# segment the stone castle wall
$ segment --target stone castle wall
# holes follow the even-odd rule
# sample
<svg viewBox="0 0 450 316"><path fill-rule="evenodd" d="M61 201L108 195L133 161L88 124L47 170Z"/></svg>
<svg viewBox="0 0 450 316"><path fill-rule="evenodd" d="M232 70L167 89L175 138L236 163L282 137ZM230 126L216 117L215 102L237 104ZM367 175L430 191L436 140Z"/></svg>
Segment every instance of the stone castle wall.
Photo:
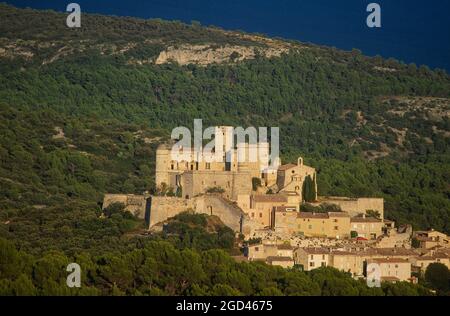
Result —
<svg viewBox="0 0 450 316"><path fill-rule="evenodd" d="M143 195L123 194L105 194L103 202L103 209L115 203L120 203L125 205L125 209L137 217L141 219L145 219L146 208L147 204L147 197Z"/></svg>
<svg viewBox="0 0 450 316"><path fill-rule="evenodd" d="M229 199L235 201L237 200L239 194L250 194L252 190L252 180L250 172L238 172L216 171L190 171L181 175L182 189L183 197L192 198L205 192L210 188L219 187L225 190L224 196Z"/></svg>
<svg viewBox="0 0 450 316"><path fill-rule="evenodd" d="M189 199L174 197L115 194L106 194L103 203L103 209L114 203L121 203L125 205L125 209L140 218L145 219L149 228L167 220L183 212L190 210L196 213L218 216L223 223L235 231L248 236L258 229L262 228L260 224L250 219L238 206L222 197L218 194L204 195Z"/></svg>
<svg viewBox="0 0 450 316"><path fill-rule="evenodd" d="M208 194L189 199L170 197L151 197L151 202L149 228L168 219L188 210L194 211L195 213L218 216L222 222L236 232L240 232L247 236L251 234L254 230L262 228L260 224L252 220L237 206L233 203L228 201L219 195L217 194Z"/></svg>
<svg viewBox="0 0 450 316"><path fill-rule="evenodd" d="M384 218L384 200L381 198L354 198L332 197L319 197L317 203L311 203L317 206L323 203L334 204L339 205L343 211L348 213L352 217L359 215L361 213L366 213L366 211L371 210L377 211L380 213L382 221Z"/></svg>
<svg viewBox="0 0 450 316"><path fill-rule="evenodd" d="M151 202L148 227L151 227L170 218L175 216L180 213L186 211L190 209L194 210L196 207L196 199L186 199L175 197L151 196Z"/></svg>

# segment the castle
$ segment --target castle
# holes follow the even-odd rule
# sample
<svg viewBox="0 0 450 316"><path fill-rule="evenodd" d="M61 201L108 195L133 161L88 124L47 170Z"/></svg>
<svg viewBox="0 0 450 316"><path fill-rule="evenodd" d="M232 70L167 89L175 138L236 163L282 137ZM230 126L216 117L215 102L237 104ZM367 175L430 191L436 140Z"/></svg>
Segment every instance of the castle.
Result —
<svg viewBox="0 0 450 316"><path fill-rule="evenodd" d="M103 208L115 203L123 203L126 209L146 221L148 229L154 231L161 230L167 220L185 211L217 216L224 224L245 237L244 256L251 261L264 261L269 264L289 268L295 265L307 271L324 266L330 266L349 273L356 278L369 277L365 268L369 265L378 265L382 281L397 282L402 281L417 282L417 278L411 276L413 270L423 273L429 264L438 262L449 266L449 237L437 232L417 232L416 238L420 243L420 250L410 249L412 229L394 230L395 223L384 219L384 201L380 198L325 197L317 195L317 171L312 167L306 165L300 156L296 162L282 165L278 158L274 166L269 164L269 144L265 142L251 144L242 142L230 147L217 148L209 155L218 155L220 159L198 159L199 151L191 147L163 144L158 147L156 153L156 191L154 195L105 194ZM225 137L225 144L230 143L231 127L215 127L215 135ZM238 159L240 151L248 158L252 150L258 153L256 159L250 161Z"/></svg>
<svg viewBox="0 0 450 316"><path fill-rule="evenodd" d="M295 164L282 164L278 157L275 162L275 168L269 166L269 145L266 141L252 144L242 142L230 147L233 128L228 126L215 127L215 137L223 137L223 150L214 149L224 159L198 159L199 152L193 148L178 147L174 153L174 145L162 144L157 148L155 177L158 193L154 195L129 195L105 194L103 208L118 201L126 205L126 209L146 220L150 228L186 210L219 216L224 223L240 233L249 236L257 230L265 229L284 232L289 234L300 233L313 236L324 236L334 238L344 238L350 236L350 218L364 215L368 210L378 212L381 224L384 216L383 199L369 198L358 199L331 197L318 197L317 192L317 174L315 168L306 165L300 156ZM327 213L318 215L300 213L300 203L307 201L314 205L331 204L337 205L343 212L342 214ZM252 151L258 153L253 161L249 159ZM378 236L381 232L370 232L370 236ZM238 159L243 152L246 159Z"/></svg>

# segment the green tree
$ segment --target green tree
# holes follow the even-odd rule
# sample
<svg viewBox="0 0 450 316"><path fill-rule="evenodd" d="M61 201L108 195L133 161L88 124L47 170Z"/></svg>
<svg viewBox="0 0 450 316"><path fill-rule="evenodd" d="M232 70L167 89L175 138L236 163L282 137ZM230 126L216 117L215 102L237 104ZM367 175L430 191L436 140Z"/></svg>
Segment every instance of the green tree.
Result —
<svg viewBox="0 0 450 316"><path fill-rule="evenodd" d="M450 272L448 268L444 264L440 263L431 263L427 268L425 274L425 279L431 286L433 288L441 292L445 293L449 292L450 288Z"/></svg>
<svg viewBox="0 0 450 316"><path fill-rule="evenodd" d="M303 185L303 199L307 202L314 202L316 199L316 194L315 183L313 179L308 175L309 176L305 177Z"/></svg>

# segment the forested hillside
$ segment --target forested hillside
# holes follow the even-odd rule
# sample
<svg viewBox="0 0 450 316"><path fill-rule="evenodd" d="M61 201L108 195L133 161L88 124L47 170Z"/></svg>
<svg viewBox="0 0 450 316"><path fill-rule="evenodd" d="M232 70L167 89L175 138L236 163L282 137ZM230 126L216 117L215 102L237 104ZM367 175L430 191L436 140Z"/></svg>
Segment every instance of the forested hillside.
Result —
<svg viewBox="0 0 450 316"><path fill-rule="evenodd" d="M357 49L349 52L292 41L270 40L263 37L176 22L84 15L81 29L70 29L65 26L66 15L48 11L21 10L0 3L0 236L11 241L24 252L31 253L28 269L48 250L59 251L73 257L79 252L122 253L122 260L132 260L134 243L130 243L123 235L140 227L139 220L117 216L104 218L99 204L105 192L141 193L154 190L154 156L156 146L169 137L171 129L182 124L192 129L194 118L202 118L204 125L261 126L280 126L282 161L294 161L299 154L305 157L306 163L317 168L319 195L380 196L386 199L386 217L422 229L433 228L450 233L450 146L450 77L443 71L403 64L397 60L365 57ZM219 48L228 47L237 51L220 58L221 62L180 64L172 60L155 63L161 52L200 44L219 55L230 52ZM214 289L207 287L188 291L235 291L258 293L256 285L242 289ZM270 269L271 273L282 273L277 269L241 265L238 269ZM164 289L165 293L187 293L188 288ZM143 255L151 245L136 251ZM132 293L126 284L120 291ZM214 251L207 256L218 256Z"/></svg>

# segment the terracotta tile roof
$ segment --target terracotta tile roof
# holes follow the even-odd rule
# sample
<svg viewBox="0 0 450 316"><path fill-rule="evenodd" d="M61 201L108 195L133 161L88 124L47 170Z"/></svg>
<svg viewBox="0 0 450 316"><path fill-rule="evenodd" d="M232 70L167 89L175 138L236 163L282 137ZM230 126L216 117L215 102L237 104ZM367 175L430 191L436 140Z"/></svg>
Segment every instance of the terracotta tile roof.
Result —
<svg viewBox="0 0 450 316"><path fill-rule="evenodd" d="M300 248L308 254L328 254L330 253L330 249L328 248L314 248L311 247L307 248Z"/></svg>
<svg viewBox="0 0 450 316"><path fill-rule="evenodd" d="M280 171L284 171L292 168L298 166L294 164L284 164L286 165L282 165L278 167L279 172Z"/></svg>
<svg viewBox="0 0 450 316"><path fill-rule="evenodd" d="M396 258L376 258L368 260L369 262L384 263L408 263L410 262L406 259Z"/></svg>
<svg viewBox="0 0 450 316"><path fill-rule="evenodd" d="M282 245L278 245L278 249L283 250L292 250L294 249L291 245L287 244L280 244Z"/></svg>
<svg viewBox="0 0 450 316"><path fill-rule="evenodd" d="M334 250L336 251L331 251L332 256L333 255L340 256L347 256L351 255L355 256L359 254L356 252L346 251L338 250Z"/></svg>
<svg viewBox="0 0 450 316"><path fill-rule="evenodd" d="M253 198L254 201L257 202L263 203L268 202L287 202L287 197L284 195L278 195L272 194L264 195L260 194L262 195L254 195Z"/></svg>
<svg viewBox="0 0 450 316"><path fill-rule="evenodd" d="M385 257L392 256L417 256L417 252L410 249L400 248L371 248L366 250L366 251L361 254L366 255L374 255L387 256Z"/></svg>
<svg viewBox="0 0 450 316"><path fill-rule="evenodd" d="M427 255L416 257L417 260L428 260L445 259L450 259L450 256L448 254L444 253L435 253L431 255Z"/></svg>
<svg viewBox="0 0 450 316"><path fill-rule="evenodd" d="M299 218L311 218L324 219L328 219L329 217L330 216L326 213L322 213L306 212L299 212L297 216Z"/></svg>
<svg viewBox="0 0 450 316"><path fill-rule="evenodd" d="M348 213L344 212L328 212L329 217L350 217Z"/></svg>
<svg viewBox="0 0 450 316"><path fill-rule="evenodd" d="M421 257L416 257L415 259L418 261L433 261L436 259L431 256L423 256Z"/></svg>
<svg viewBox="0 0 450 316"><path fill-rule="evenodd" d="M270 263L275 262L290 262L294 260L290 257L282 256L270 256L266 258L266 261Z"/></svg>
<svg viewBox="0 0 450 316"><path fill-rule="evenodd" d="M276 212L283 212L292 211L292 212L296 211L296 207L292 206L276 206L275 209Z"/></svg>
<svg viewBox="0 0 450 316"><path fill-rule="evenodd" d="M331 212L325 213L307 212L299 212L297 217L300 218L305 218L322 219L326 219L340 217L349 217L348 213L342 212Z"/></svg>
<svg viewBox="0 0 450 316"><path fill-rule="evenodd" d="M380 223L382 222L381 219L378 219L370 217L354 217L349 221L356 223Z"/></svg>

